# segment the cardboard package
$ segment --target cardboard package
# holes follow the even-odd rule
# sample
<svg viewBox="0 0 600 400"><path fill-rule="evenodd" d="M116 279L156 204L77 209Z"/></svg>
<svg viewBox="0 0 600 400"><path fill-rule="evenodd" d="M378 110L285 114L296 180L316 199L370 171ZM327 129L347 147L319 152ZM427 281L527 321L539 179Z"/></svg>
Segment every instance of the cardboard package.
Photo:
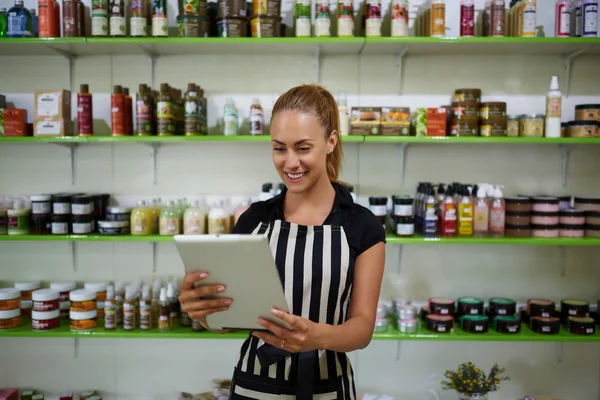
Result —
<svg viewBox="0 0 600 400"><path fill-rule="evenodd" d="M0 388L0 400L18 400L19 398L19 393L18 389Z"/></svg>
<svg viewBox="0 0 600 400"><path fill-rule="evenodd" d="M447 110L442 107L438 108L427 108L427 137L441 137L446 136L447 126Z"/></svg>
<svg viewBox="0 0 600 400"><path fill-rule="evenodd" d="M411 124L410 120L411 116L409 108L383 107L381 110L381 134L391 136L409 136Z"/></svg>
<svg viewBox="0 0 600 400"><path fill-rule="evenodd" d="M59 120L34 120L33 127L33 132L34 136L72 136L72 121L69 119L61 119Z"/></svg>
<svg viewBox="0 0 600 400"><path fill-rule="evenodd" d="M381 131L380 129L381 119L381 108L367 107L360 107L351 109L351 129L350 133L353 135L379 135Z"/></svg>
<svg viewBox="0 0 600 400"><path fill-rule="evenodd" d="M35 93L35 101L34 120L42 121L43 120L50 121L71 120L71 93L67 90L37 90Z"/></svg>
<svg viewBox="0 0 600 400"><path fill-rule="evenodd" d="M3 125L4 129L4 136L11 137L18 137L27 136L27 110L23 109L11 108L5 108L4 111L4 121Z"/></svg>

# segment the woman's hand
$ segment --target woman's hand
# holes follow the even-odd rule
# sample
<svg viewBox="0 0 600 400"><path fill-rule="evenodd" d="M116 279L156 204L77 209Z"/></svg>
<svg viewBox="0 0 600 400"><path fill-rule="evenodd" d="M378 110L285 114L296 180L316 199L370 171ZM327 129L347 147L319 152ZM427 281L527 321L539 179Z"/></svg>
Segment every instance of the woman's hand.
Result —
<svg viewBox="0 0 600 400"><path fill-rule="evenodd" d="M205 299L206 296L223 293L225 290L225 285L208 285L194 288L194 284L207 278L209 274L202 272L187 273L179 287L180 293L179 300L183 311L187 313L191 319L199 320L205 328L209 329L205 321L206 316L218 312L227 311L232 303L232 299L227 298L217 299Z"/></svg>
<svg viewBox="0 0 600 400"><path fill-rule="evenodd" d="M293 331L284 328L262 318L257 319L258 323L272 333L254 331L253 335L273 346L294 353L316 350L320 349L319 343L320 333L319 324L304 318L281 311L273 308L272 314L291 325Z"/></svg>

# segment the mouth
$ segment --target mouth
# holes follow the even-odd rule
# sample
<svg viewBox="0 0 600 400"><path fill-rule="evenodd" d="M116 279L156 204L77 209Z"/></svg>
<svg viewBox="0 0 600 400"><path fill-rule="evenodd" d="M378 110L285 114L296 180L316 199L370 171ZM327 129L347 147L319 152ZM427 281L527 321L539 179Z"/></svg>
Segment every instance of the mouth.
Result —
<svg viewBox="0 0 600 400"><path fill-rule="evenodd" d="M303 178L307 173L308 172L295 173L291 173L285 172L284 174L289 181L293 183L298 182L303 179Z"/></svg>

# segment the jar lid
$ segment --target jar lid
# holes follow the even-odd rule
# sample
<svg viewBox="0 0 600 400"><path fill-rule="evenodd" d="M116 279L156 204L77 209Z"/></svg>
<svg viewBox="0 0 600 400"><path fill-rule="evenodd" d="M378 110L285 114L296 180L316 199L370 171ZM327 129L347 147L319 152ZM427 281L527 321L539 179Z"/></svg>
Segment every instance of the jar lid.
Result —
<svg viewBox="0 0 600 400"><path fill-rule="evenodd" d="M9 319L17 317L21 316L20 315L20 309L14 309L12 310L0 310L0 320L5 319Z"/></svg>
<svg viewBox="0 0 600 400"><path fill-rule="evenodd" d="M70 311L69 315L71 320L87 320L92 319L97 317L97 310L92 310L88 311Z"/></svg>
<svg viewBox="0 0 600 400"><path fill-rule="evenodd" d="M454 304L454 300L453 299L445 298L435 297L429 299L429 303L435 303L449 305Z"/></svg>
<svg viewBox="0 0 600 400"><path fill-rule="evenodd" d="M587 217L591 217L600 218L600 211L585 211L585 216Z"/></svg>
<svg viewBox="0 0 600 400"><path fill-rule="evenodd" d="M506 211L505 214L506 216L521 217L527 217L531 216L531 212L527 211Z"/></svg>
<svg viewBox="0 0 600 400"><path fill-rule="evenodd" d="M529 230L531 229L531 225L529 224L520 225L510 224L505 224L505 229L514 230L518 230L516 231L523 230Z"/></svg>
<svg viewBox="0 0 600 400"><path fill-rule="evenodd" d="M449 315L448 315L428 314L426 318L430 320L440 321L449 322L454 320L454 317Z"/></svg>
<svg viewBox="0 0 600 400"><path fill-rule="evenodd" d="M559 212L541 212L533 211L532 213L531 211L531 216L542 217L557 217L559 216Z"/></svg>
<svg viewBox="0 0 600 400"><path fill-rule="evenodd" d="M57 291L52 289L39 289L41 290L37 290L32 293L32 300L35 301L47 301L58 300L61 294Z"/></svg>
<svg viewBox="0 0 600 400"><path fill-rule="evenodd" d="M98 292L102 292L106 291L109 284L108 282L89 282L84 284L84 289L91 291Z"/></svg>
<svg viewBox="0 0 600 400"><path fill-rule="evenodd" d="M413 328L418 326L418 321L415 319L408 319L404 320L398 320L398 325L405 328Z"/></svg>
<svg viewBox="0 0 600 400"><path fill-rule="evenodd" d="M119 207L110 207L106 208L106 213L109 214L122 214L131 213L132 211L132 209L131 208Z"/></svg>
<svg viewBox="0 0 600 400"><path fill-rule="evenodd" d="M568 127L575 126L600 126L600 122L596 121L586 120L577 120L568 122Z"/></svg>
<svg viewBox="0 0 600 400"><path fill-rule="evenodd" d="M31 202L48 202L51 200L51 196L49 195L34 195L30 197Z"/></svg>
<svg viewBox="0 0 600 400"><path fill-rule="evenodd" d="M519 196L517 197L505 197L504 199L506 204L530 204L533 200L529 197Z"/></svg>
<svg viewBox="0 0 600 400"><path fill-rule="evenodd" d="M25 310L34 308L33 307L33 301L31 300L22 300L20 305L20 309L25 309Z"/></svg>
<svg viewBox="0 0 600 400"><path fill-rule="evenodd" d="M545 114L523 114L522 116L521 114L521 119L545 119Z"/></svg>
<svg viewBox="0 0 600 400"><path fill-rule="evenodd" d="M41 286L41 282L39 281L27 281L23 282L15 282L13 287L22 291L27 291L39 289Z"/></svg>
<svg viewBox="0 0 600 400"><path fill-rule="evenodd" d="M394 196L393 199L394 204L401 205L413 205L413 199L412 197L404 196L405 197L398 196Z"/></svg>
<svg viewBox="0 0 600 400"><path fill-rule="evenodd" d="M387 205L387 197L369 197L369 204L374 205Z"/></svg>
<svg viewBox="0 0 600 400"><path fill-rule="evenodd" d="M11 300L18 299L22 296L20 290L13 288L3 288L1 289L0 290L0 300Z"/></svg>
<svg viewBox="0 0 600 400"><path fill-rule="evenodd" d="M85 204L93 202L91 196L87 195L74 195L76 196L72 196L71 199L72 203L79 204Z"/></svg>
<svg viewBox="0 0 600 400"><path fill-rule="evenodd" d="M73 290L76 288L76 283L72 281L68 281L66 282L54 282L50 283L50 288L56 290L60 292L65 292Z"/></svg>
<svg viewBox="0 0 600 400"><path fill-rule="evenodd" d="M567 209L559 212L559 215L562 217L581 216L585 216L586 214L586 212L582 210L572 209Z"/></svg>
<svg viewBox="0 0 600 400"><path fill-rule="evenodd" d="M483 303L483 300L478 298L470 297L461 297L463 298L458 298L457 301L459 303L474 304L478 304Z"/></svg>
<svg viewBox="0 0 600 400"><path fill-rule="evenodd" d="M46 320L55 319L60 317L60 310L54 310L52 311L32 311L32 317L31 315L32 320Z"/></svg>
<svg viewBox="0 0 600 400"><path fill-rule="evenodd" d="M130 226L130 222L128 221L98 221L98 227L103 228L125 228Z"/></svg>
<svg viewBox="0 0 600 400"><path fill-rule="evenodd" d="M56 195L52 195L51 198L52 202L59 203L70 203L73 196L69 194L54 194Z"/></svg>
<svg viewBox="0 0 600 400"><path fill-rule="evenodd" d="M490 305L492 303L507 305L512 305L517 303L513 300L508 298L491 298L489 301Z"/></svg>
<svg viewBox="0 0 600 400"><path fill-rule="evenodd" d="M575 110L595 109L600 109L600 104L580 104L582 105L577 105L575 106Z"/></svg>
<svg viewBox="0 0 600 400"><path fill-rule="evenodd" d="M532 224L531 227L532 230L557 230L559 229L559 225L542 225Z"/></svg>
<svg viewBox="0 0 600 400"><path fill-rule="evenodd" d="M559 198L558 197L546 196L537 196L539 197L534 197L532 200L533 203L538 204L559 204L560 202Z"/></svg>
<svg viewBox="0 0 600 400"><path fill-rule="evenodd" d="M508 115L507 118L509 121L518 121L520 118L520 116L518 115Z"/></svg>
<svg viewBox="0 0 600 400"><path fill-rule="evenodd" d="M70 292L69 297L70 301L88 301L95 300L96 298L96 293L95 291L91 291L84 289L79 289Z"/></svg>
<svg viewBox="0 0 600 400"><path fill-rule="evenodd" d="M600 198L591 198L575 197L575 203L581 203L596 204L600 204Z"/></svg>
<svg viewBox="0 0 600 400"><path fill-rule="evenodd" d="M560 224L559 227L559 229L564 230L584 230L584 228L585 224Z"/></svg>
<svg viewBox="0 0 600 400"><path fill-rule="evenodd" d="M88 215L72 215L71 218L71 222L74 223L87 223L92 222L93 218L91 214L86 214Z"/></svg>
<svg viewBox="0 0 600 400"><path fill-rule="evenodd" d="M585 230L587 230L600 231L600 225L588 224L585 225Z"/></svg>

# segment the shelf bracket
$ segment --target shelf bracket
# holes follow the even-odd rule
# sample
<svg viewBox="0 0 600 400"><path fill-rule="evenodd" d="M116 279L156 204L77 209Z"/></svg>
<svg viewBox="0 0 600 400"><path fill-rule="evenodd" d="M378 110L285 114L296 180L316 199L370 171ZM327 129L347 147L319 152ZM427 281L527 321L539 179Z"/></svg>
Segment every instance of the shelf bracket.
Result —
<svg viewBox="0 0 600 400"><path fill-rule="evenodd" d="M151 50L145 47L140 45L141 46L138 46L143 53L147 56L148 56L150 61L151 75L151 80L150 78L151 85L151 89L154 89L155 85L155 71L156 59L158 58L158 54Z"/></svg>
<svg viewBox="0 0 600 400"><path fill-rule="evenodd" d="M79 338L75 338L74 341L74 358L77 359L79 354Z"/></svg>
<svg viewBox="0 0 600 400"><path fill-rule="evenodd" d="M405 47L397 54L396 59L396 66L398 78L398 83L399 93L397 94L402 95L403 93L403 72L404 58L409 49L409 47Z"/></svg>
<svg viewBox="0 0 600 400"><path fill-rule="evenodd" d="M397 348L395 360L398 361L400 360L401 350L402 346L402 342L403 341L399 340L397 342Z"/></svg>
<svg viewBox="0 0 600 400"><path fill-rule="evenodd" d="M71 185L75 185L76 178L75 167L75 160L76 152L78 144L74 143L63 144L59 143L58 146L63 146L67 148L70 162L71 180Z"/></svg>
<svg viewBox="0 0 600 400"><path fill-rule="evenodd" d="M562 279L566 276L567 254L567 250L566 246L559 246L558 248L560 260L559 259L560 264L559 267Z"/></svg>
<svg viewBox="0 0 600 400"><path fill-rule="evenodd" d="M568 145L560 145L561 155L561 165L562 187L566 189L567 183L567 179L569 162L570 154L570 149Z"/></svg>
<svg viewBox="0 0 600 400"><path fill-rule="evenodd" d="M152 242L151 244L152 248L152 257L153 273L156 273L157 271L157 244L156 242Z"/></svg>
<svg viewBox="0 0 600 400"><path fill-rule="evenodd" d="M321 45L317 44L315 49L314 68L315 79L315 83L318 84L320 83L320 72L321 62Z"/></svg>
<svg viewBox="0 0 600 400"><path fill-rule="evenodd" d="M47 49L48 48L57 54L64 57L65 58L70 61L73 61L76 57L76 55L75 54L68 51L56 48L50 45L46 45Z"/></svg>
<svg viewBox="0 0 600 400"><path fill-rule="evenodd" d="M151 147L150 156L152 165L153 185L157 185L157 157L160 146L160 144L158 143L153 143L148 145Z"/></svg>
<svg viewBox="0 0 600 400"><path fill-rule="evenodd" d="M559 363L562 363L563 359L564 349L564 344L563 342L559 342L558 344L557 342L557 359Z"/></svg>
<svg viewBox="0 0 600 400"><path fill-rule="evenodd" d="M402 261L403 249L403 245L401 244L397 246L399 254L398 261L397 273L400 274L401 272Z"/></svg>
<svg viewBox="0 0 600 400"><path fill-rule="evenodd" d="M400 143L399 146L399 152L398 157L399 169L400 187L403 187L404 183L405 162L405 158L407 143Z"/></svg>
<svg viewBox="0 0 600 400"><path fill-rule="evenodd" d="M69 241L69 245L71 252L71 260L73 272L74 274L77 273L76 252L76 242L71 241L70 243Z"/></svg>
<svg viewBox="0 0 600 400"><path fill-rule="evenodd" d="M567 98L569 94L569 90L571 74L572 64L573 66L573 60L588 50L590 46L576 50L564 56L565 81L564 88L565 86L564 97Z"/></svg>

